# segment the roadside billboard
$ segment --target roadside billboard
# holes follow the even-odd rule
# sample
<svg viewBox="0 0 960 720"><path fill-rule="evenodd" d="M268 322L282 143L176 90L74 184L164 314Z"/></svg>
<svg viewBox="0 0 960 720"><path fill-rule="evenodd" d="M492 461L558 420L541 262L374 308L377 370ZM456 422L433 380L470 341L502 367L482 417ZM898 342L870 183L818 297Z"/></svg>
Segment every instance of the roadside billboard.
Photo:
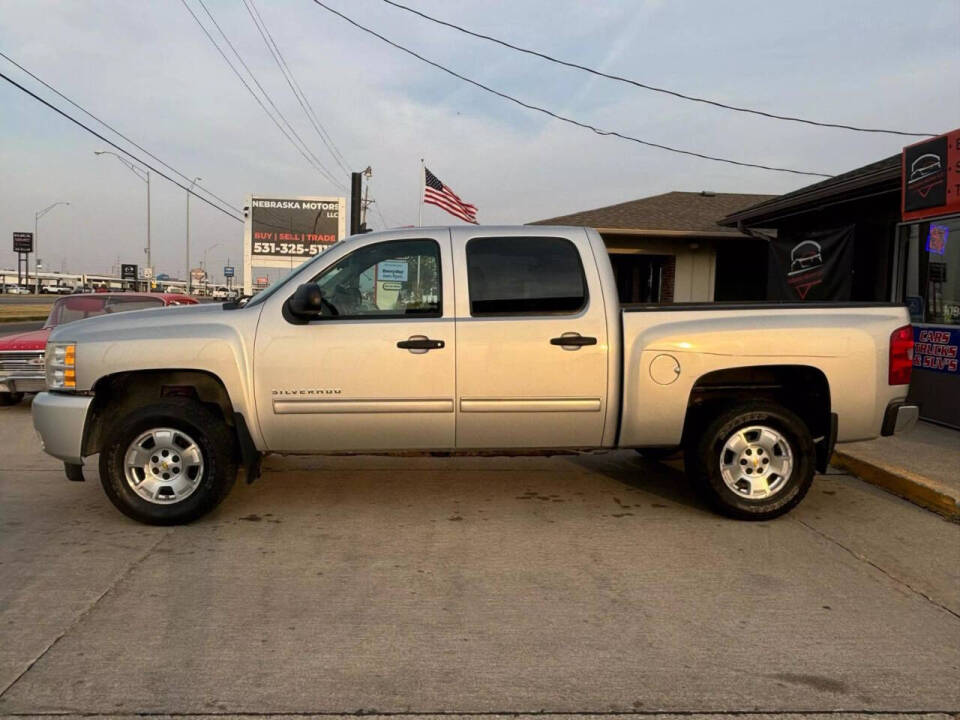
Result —
<svg viewBox="0 0 960 720"><path fill-rule="evenodd" d="M249 196L245 215L244 264L245 293L252 292L253 267L292 269L345 237L346 233L346 197L296 196Z"/></svg>
<svg viewBox="0 0 960 720"><path fill-rule="evenodd" d="M13 251L17 253L33 253L33 233L29 232L13 232Z"/></svg>

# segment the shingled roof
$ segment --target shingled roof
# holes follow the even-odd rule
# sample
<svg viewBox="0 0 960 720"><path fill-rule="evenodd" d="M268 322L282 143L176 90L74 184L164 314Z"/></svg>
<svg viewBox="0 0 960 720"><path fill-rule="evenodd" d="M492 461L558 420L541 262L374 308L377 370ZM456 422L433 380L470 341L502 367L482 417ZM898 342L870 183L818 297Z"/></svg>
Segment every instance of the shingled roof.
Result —
<svg viewBox="0 0 960 720"><path fill-rule="evenodd" d="M772 195L674 191L663 194L534 222L529 224L589 226L605 231L645 234L676 234L736 236L741 234L735 229L718 225L719 220L730 214L776 197Z"/></svg>
<svg viewBox="0 0 960 720"><path fill-rule="evenodd" d="M785 194L758 203L752 206L732 211L720 221L725 225L735 226L739 221L751 226L770 221L783 212L803 210L806 206L819 207L824 201L860 197L866 192L873 193L880 191L894 192L899 190L901 179L901 155L897 154Z"/></svg>

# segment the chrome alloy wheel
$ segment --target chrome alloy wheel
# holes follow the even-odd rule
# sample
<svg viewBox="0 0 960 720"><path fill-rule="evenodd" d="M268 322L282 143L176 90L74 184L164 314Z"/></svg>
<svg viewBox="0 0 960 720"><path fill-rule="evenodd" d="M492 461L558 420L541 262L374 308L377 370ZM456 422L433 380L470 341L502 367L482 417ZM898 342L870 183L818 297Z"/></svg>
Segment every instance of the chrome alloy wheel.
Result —
<svg viewBox="0 0 960 720"><path fill-rule="evenodd" d="M790 477L793 467L793 459L789 443L778 431L766 426L757 425L739 429L728 438L720 455L720 468L722 477L727 487L737 495L750 499L768 499L782 490Z"/></svg>
<svg viewBox="0 0 960 720"><path fill-rule="evenodd" d="M196 490L203 476L203 456L197 443L188 435L182 431L170 428L154 428L143 433L130 443L124 456L124 474L129 487L141 498L151 503L165 505L185 500Z"/></svg>

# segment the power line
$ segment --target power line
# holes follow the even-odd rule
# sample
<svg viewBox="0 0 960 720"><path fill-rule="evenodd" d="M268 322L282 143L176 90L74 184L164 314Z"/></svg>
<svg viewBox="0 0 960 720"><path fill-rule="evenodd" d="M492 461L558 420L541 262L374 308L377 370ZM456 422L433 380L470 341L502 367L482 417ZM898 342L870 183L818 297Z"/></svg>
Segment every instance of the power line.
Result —
<svg viewBox="0 0 960 720"><path fill-rule="evenodd" d="M344 172L349 175L350 171L342 155L333 140L320 121L309 101L288 65L281 51L252 0L243 0L245 6L258 31L305 114L331 156Z"/></svg>
<svg viewBox="0 0 960 720"><path fill-rule="evenodd" d="M140 158L116 144L91 128L41 97L1 72L0 77L47 107L85 130L107 144L155 173L171 182L203 202L218 210L229 217L243 223L243 218L234 215L171 177L147 163Z"/></svg>
<svg viewBox="0 0 960 720"><path fill-rule="evenodd" d="M526 102L467 77L421 55L414 51L391 40L323 3L319 0L312 0L319 6L344 20L355 27L408 54L454 77L492 94L528 109L547 115L557 120L589 130L601 136L611 136L646 146L656 148L675 153L738 166L816 177L831 178L830 174L744 162L677 148L645 140L615 131L604 130L588 123L564 116L542 107Z"/></svg>
<svg viewBox="0 0 960 720"><path fill-rule="evenodd" d="M434 23L445 26L465 34L492 42L519 52L534 56L561 65L587 72L593 75L628 84L639 88L672 96L681 99L706 104L726 110L757 115L773 119L806 124L821 127L843 129L860 132L887 134L914 137L932 137L938 133L923 133L875 128L869 128L845 124L817 121L799 117L778 114L724 103L717 101L690 95L676 91L647 84L625 77L608 73L586 66L557 58L541 52L522 47L488 35L470 30L459 25L436 18L416 9L407 6L393 0L381 0L389 5L416 15Z"/></svg>
<svg viewBox="0 0 960 720"><path fill-rule="evenodd" d="M114 133L186 181L191 182L190 178L155 155L122 133L100 118L94 115L87 110L1 51L0 57L2 57L33 79L101 125ZM214 193L200 186L201 191L220 202L228 208L238 213L242 211Z"/></svg>
<svg viewBox="0 0 960 720"><path fill-rule="evenodd" d="M265 113L306 161L326 179L340 189L344 188L322 164L314 160L308 155L309 149L301 148L286 129L282 126L275 116L269 111L260 98L230 60L222 49L185 0L181 0L182 3L220 55ZM202 2L201 4L230 47L233 47ZM268 95L264 92L265 96L279 116L286 122L286 119L271 101ZM252 79L260 87L254 75L250 73ZM239 55L234 48L234 54Z"/></svg>
<svg viewBox="0 0 960 720"><path fill-rule="evenodd" d="M296 138L312 159L316 168L322 172L327 179L337 187L344 190L344 185L336 177L319 159L297 132L293 126L273 101L270 95L258 80L239 52L222 29L208 8L203 0L197 0L218 31L265 98L290 131Z"/></svg>

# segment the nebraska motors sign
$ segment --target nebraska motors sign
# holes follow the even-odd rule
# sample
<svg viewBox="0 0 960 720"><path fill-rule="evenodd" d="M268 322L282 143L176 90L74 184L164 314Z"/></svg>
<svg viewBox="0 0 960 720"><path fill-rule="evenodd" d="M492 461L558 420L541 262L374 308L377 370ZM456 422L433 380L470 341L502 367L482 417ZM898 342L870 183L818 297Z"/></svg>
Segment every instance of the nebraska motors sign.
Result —
<svg viewBox="0 0 960 720"><path fill-rule="evenodd" d="M345 200L341 198L251 198L249 209L251 228L251 243L250 252L253 257L294 258L305 259L314 256L342 238L341 222L344 210Z"/></svg>
<svg viewBox="0 0 960 720"><path fill-rule="evenodd" d="M245 211L244 260L243 275L245 293L252 294L256 268L274 268L290 270L322 252L346 236L346 197L291 196L249 196Z"/></svg>
<svg viewBox="0 0 960 720"><path fill-rule="evenodd" d="M917 220L960 212L960 128L949 133L904 148L902 154L902 217L904 221Z"/></svg>

